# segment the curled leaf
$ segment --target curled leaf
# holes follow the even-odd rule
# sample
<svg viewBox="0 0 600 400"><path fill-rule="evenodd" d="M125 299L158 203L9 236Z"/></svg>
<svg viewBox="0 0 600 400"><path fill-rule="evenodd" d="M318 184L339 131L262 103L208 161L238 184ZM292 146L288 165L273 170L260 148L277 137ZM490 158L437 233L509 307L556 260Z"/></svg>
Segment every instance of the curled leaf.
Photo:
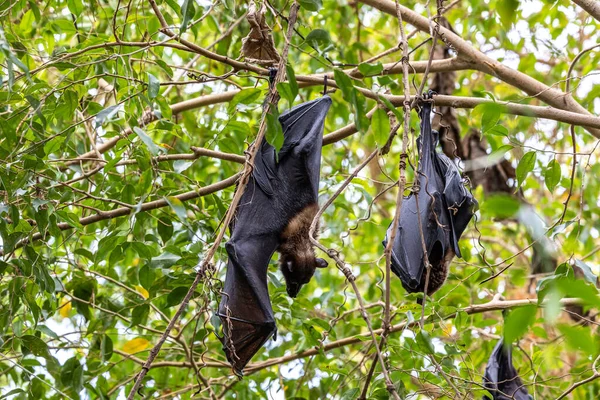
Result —
<svg viewBox="0 0 600 400"><path fill-rule="evenodd" d="M254 3L251 3L248 9L248 13L246 18L251 27L249 34L242 40L242 45L241 54L245 57L247 61L253 62L265 66L269 66L279 62L280 57L275 47L270 28L265 19L265 12L266 8L264 3L259 11Z"/></svg>

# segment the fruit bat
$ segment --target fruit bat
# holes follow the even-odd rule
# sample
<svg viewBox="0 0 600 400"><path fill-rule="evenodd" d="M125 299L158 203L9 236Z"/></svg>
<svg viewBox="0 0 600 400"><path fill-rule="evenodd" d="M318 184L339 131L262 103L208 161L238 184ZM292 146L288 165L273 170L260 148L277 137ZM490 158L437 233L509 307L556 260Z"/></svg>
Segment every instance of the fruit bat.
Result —
<svg viewBox="0 0 600 400"><path fill-rule="evenodd" d="M421 133L417 141L420 159L414 185L420 189L403 199L397 233L392 247L391 262L392 271L400 278L403 286L409 292L424 292L426 280L425 261L425 254L431 267L427 286L427 294L431 295L442 286L448 273L448 267L454 255L462 256L457 243L474 213L477 203L468 190L464 187L460 173L453 161L443 154L435 152L440 138L437 131L432 130L430 121L432 105L427 99L421 103L420 117L421 121ZM391 223L382 245L386 246L391 233Z"/></svg>
<svg viewBox="0 0 600 400"><path fill-rule="evenodd" d="M484 387L493 395L492 399L487 396L483 396L483 400L529 400L533 398L528 393L512 363L512 352L510 347L505 347L501 338L496 345L490 357L485 371L484 380Z"/></svg>
<svg viewBox="0 0 600 400"><path fill-rule="evenodd" d="M327 95L315 100L301 104L280 115L279 119L284 137L284 142L278 154L273 146L265 141L261 144L256 156L254 168L230 227L231 238L226 244L228 263L223 293L218 312L223 328L222 342L224 351L235 372L240 376L244 367L270 337L276 335L276 327L267 286L267 270L271 257L276 250L280 252L280 267L286 282L287 293L295 298L303 284L308 283L317 268L328 266L326 261L316 257L309 236L309 228L318 210L318 189L320 174L323 124L332 100Z"/></svg>

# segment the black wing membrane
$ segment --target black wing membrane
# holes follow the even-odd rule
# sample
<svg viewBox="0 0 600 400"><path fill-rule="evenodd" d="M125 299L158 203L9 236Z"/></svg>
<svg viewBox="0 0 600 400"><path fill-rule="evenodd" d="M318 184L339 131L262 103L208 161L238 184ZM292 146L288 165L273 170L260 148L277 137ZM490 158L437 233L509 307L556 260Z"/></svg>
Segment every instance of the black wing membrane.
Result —
<svg viewBox="0 0 600 400"><path fill-rule="evenodd" d="M437 164L440 172L444 177L445 185L443 193L449 213L451 225L451 236L452 244L455 253L458 257L462 257L458 245L458 241L471 219L475 210L479 205L472 195L463 184L463 181L459 171L454 162L443 153L436 153Z"/></svg>
<svg viewBox="0 0 600 400"><path fill-rule="evenodd" d="M521 380L512 362L512 352L510 347L505 346L501 338L496 345L490 357L485 371L484 380L484 386L493 396L491 400L530 400L531 398ZM482 400L490 400L488 396L484 396Z"/></svg>
<svg viewBox="0 0 600 400"><path fill-rule="evenodd" d="M428 260L433 272L436 268L442 276L435 279L434 286L429 285L427 293L431 294L441 286L447 272L447 267L454 254L460 255L458 241L473 215L477 203L468 190L464 187L460 173L453 161L444 155L436 152L438 141L438 133L431 128L431 113L432 105L429 100L421 103L420 115L421 121L421 134L417 141L421 158L414 183L419 189L417 193L413 193L403 199L397 233L392 248L391 266L393 271L400 279L407 292L423 292L425 288L425 265ZM387 245L392 224L390 224L383 245ZM421 238L421 228L423 233L423 238Z"/></svg>
<svg viewBox="0 0 600 400"><path fill-rule="evenodd" d="M280 235L290 219L306 206L317 202L322 142L323 124L332 100L327 96L301 104L280 115L279 119L284 135L284 143L276 159L275 149L264 140L255 160L255 167L241 200L230 228L231 237L226 246L229 259L223 293L218 312L223 328L222 342L224 351L235 372L240 376L243 369L269 338L276 334L276 326L268 291L267 272L270 260L280 243Z"/></svg>

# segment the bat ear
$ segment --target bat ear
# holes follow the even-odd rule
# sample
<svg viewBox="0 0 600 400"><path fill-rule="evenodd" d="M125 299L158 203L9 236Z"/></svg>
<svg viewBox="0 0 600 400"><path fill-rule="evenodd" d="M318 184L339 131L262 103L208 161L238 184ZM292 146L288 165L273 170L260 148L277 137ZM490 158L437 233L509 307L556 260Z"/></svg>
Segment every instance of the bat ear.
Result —
<svg viewBox="0 0 600 400"><path fill-rule="evenodd" d="M321 258L316 258L316 263L318 268L326 268L328 265L327 261Z"/></svg>
<svg viewBox="0 0 600 400"><path fill-rule="evenodd" d="M292 261L287 261L287 264L286 264L289 271L289 272L293 272L293 265Z"/></svg>

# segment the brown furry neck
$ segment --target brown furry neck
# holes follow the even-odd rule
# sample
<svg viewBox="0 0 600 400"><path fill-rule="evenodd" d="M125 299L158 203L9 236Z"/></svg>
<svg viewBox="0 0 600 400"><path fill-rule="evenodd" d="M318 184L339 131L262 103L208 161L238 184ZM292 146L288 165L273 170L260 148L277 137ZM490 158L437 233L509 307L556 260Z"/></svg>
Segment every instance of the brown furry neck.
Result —
<svg viewBox="0 0 600 400"><path fill-rule="evenodd" d="M281 235L281 243L278 249L283 258L315 258L314 250L309 237L309 233L312 222L319 209L318 204L314 203L306 207L291 219ZM316 233L318 233L319 226L317 221L317 226Z"/></svg>

